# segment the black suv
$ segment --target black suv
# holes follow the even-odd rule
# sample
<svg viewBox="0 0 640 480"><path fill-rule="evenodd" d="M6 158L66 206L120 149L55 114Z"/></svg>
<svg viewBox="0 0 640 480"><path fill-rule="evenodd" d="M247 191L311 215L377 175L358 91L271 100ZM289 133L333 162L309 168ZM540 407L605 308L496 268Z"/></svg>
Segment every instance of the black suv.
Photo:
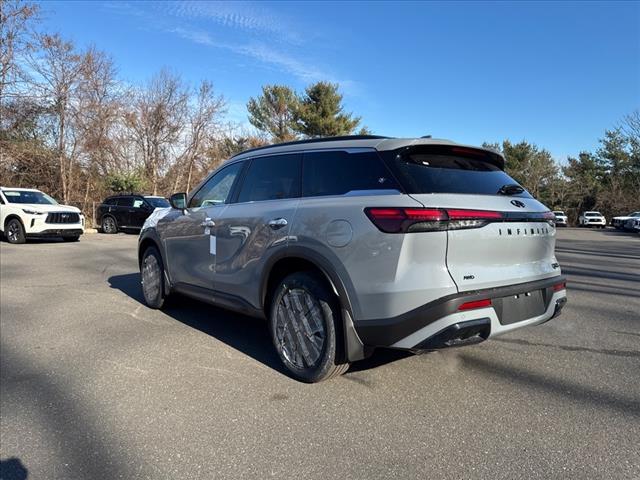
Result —
<svg viewBox="0 0 640 480"><path fill-rule="evenodd" d="M156 196L146 196L134 194L117 195L106 198L98 208L97 213L97 221L100 226L103 233L117 233L118 230L127 229L141 229L148 216L157 208L165 208L170 206L169 202L165 198Z"/></svg>

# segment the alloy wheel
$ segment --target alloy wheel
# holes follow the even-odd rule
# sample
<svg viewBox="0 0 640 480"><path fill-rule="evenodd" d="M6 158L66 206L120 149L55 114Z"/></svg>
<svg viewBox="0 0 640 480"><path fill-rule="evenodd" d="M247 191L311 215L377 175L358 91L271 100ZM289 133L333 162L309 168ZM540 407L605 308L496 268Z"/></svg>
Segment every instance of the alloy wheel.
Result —
<svg viewBox="0 0 640 480"><path fill-rule="evenodd" d="M18 241L19 231L20 233L19 225L14 221L15 222L10 222L8 226L7 236L9 241L12 242L16 242Z"/></svg>
<svg viewBox="0 0 640 480"><path fill-rule="evenodd" d="M319 361L323 353L326 336L322 311L319 302L303 288L290 289L282 296L276 312L275 333L276 338L285 359L295 367L299 369L313 368Z"/></svg>
<svg viewBox="0 0 640 480"><path fill-rule="evenodd" d="M161 282L162 276L160 266L157 258L153 255L148 255L143 259L142 278L142 284L144 296L149 304L161 294Z"/></svg>
<svg viewBox="0 0 640 480"><path fill-rule="evenodd" d="M107 233L115 233L116 228L115 223L115 221L110 217L106 217L103 221L103 230Z"/></svg>

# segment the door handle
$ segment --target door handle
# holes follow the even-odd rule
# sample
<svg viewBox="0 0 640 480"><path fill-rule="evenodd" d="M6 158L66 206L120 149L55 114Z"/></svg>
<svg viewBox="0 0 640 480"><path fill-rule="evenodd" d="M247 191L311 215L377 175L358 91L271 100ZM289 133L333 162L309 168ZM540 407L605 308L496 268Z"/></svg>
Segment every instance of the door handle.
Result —
<svg viewBox="0 0 640 480"><path fill-rule="evenodd" d="M287 219L283 218L278 218L272 220L268 222L269 227L274 230L277 230L284 227L288 225Z"/></svg>
<svg viewBox="0 0 640 480"><path fill-rule="evenodd" d="M210 228L215 227L215 222L210 218L205 218L205 220L199 225L205 228Z"/></svg>

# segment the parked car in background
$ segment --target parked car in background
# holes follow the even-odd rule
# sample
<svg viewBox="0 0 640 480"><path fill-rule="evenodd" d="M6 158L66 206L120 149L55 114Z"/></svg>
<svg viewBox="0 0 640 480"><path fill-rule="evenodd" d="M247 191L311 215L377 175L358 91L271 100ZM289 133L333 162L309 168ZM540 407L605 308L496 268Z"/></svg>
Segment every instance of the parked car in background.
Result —
<svg viewBox="0 0 640 480"><path fill-rule="evenodd" d="M580 214L578 222L579 226L586 227L595 227L606 228L606 219L600 212L594 211L587 211Z"/></svg>
<svg viewBox="0 0 640 480"><path fill-rule="evenodd" d="M109 196L99 206L96 213L96 220L103 233L111 234L116 233L120 230L131 229L141 229L145 221L156 208L165 208L170 206L168 200L163 197L155 196L146 196L135 194Z"/></svg>
<svg viewBox="0 0 640 480"><path fill-rule="evenodd" d="M140 233L138 254L144 299L151 308L161 308L167 295L178 293L268 320L273 345L282 363L294 377L314 383L346 371L350 362L368 357L377 346L417 351L475 344L515 329L542 323L558 315L566 300L565 282L555 255L555 216L504 171L504 157L493 151L435 139L395 139L371 136L354 136L300 141L259 148L240 153L212 173L190 195L176 194L171 197L172 208L154 212Z"/></svg>
<svg viewBox="0 0 640 480"><path fill-rule="evenodd" d="M627 215L623 216L617 216L612 218L611 225L618 229L627 229L631 230L633 221L636 218L640 218L640 211L635 211L637 212L632 212ZM627 225L628 222L628 227Z"/></svg>
<svg viewBox="0 0 640 480"><path fill-rule="evenodd" d="M640 233L640 218L635 218L631 220L631 226L630 230L637 233Z"/></svg>
<svg viewBox="0 0 640 480"><path fill-rule="evenodd" d="M36 189L0 187L0 230L4 235L9 243L18 244L25 243L27 238L36 237L60 237L67 241L77 241L84 232L84 217L78 208L66 205L61 205L54 199L48 195Z"/></svg>
<svg viewBox="0 0 640 480"><path fill-rule="evenodd" d="M568 225L568 218L564 212L559 210L557 211L552 211L555 216L555 220L556 226L560 226L567 227Z"/></svg>

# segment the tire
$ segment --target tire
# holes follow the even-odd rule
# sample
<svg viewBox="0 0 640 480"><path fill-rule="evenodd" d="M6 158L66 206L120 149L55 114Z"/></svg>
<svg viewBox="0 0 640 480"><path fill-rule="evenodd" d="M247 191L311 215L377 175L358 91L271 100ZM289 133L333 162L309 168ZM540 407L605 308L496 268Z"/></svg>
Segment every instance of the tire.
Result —
<svg viewBox="0 0 640 480"><path fill-rule="evenodd" d="M25 231L21 221L16 218L12 218L6 223L5 230L5 236L8 242L12 244L24 244L26 241Z"/></svg>
<svg viewBox="0 0 640 480"><path fill-rule="evenodd" d="M349 367L349 363L337 363L341 357L342 331L340 310L336 296L329 290L323 278L313 272L296 272L286 277L274 291L272 298L269 320L269 327L273 344L283 365L294 378L309 383L316 383L344 373Z"/></svg>
<svg viewBox="0 0 640 480"><path fill-rule="evenodd" d="M118 230L117 223L114 217L110 215L107 215L102 218L101 227L102 232L108 234L115 234Z"/></svg>
<svg viewBox="0 0 640 480"><path fill-rule="evenodd" d="M150 246L145 251L143 255L140 267L141 273L141 285L145 302L150 308L157 309L162 308L165 302L166 296L164 292L164 269L161 256L156 247Z"/></svg>
<svg viewBox="0 0 640 480"><path fill-rule="evenodd" d="M66 242L76 242L79 240L80 236L81 235L75 235L71 236L63 236L63 240Z"/></svg>

